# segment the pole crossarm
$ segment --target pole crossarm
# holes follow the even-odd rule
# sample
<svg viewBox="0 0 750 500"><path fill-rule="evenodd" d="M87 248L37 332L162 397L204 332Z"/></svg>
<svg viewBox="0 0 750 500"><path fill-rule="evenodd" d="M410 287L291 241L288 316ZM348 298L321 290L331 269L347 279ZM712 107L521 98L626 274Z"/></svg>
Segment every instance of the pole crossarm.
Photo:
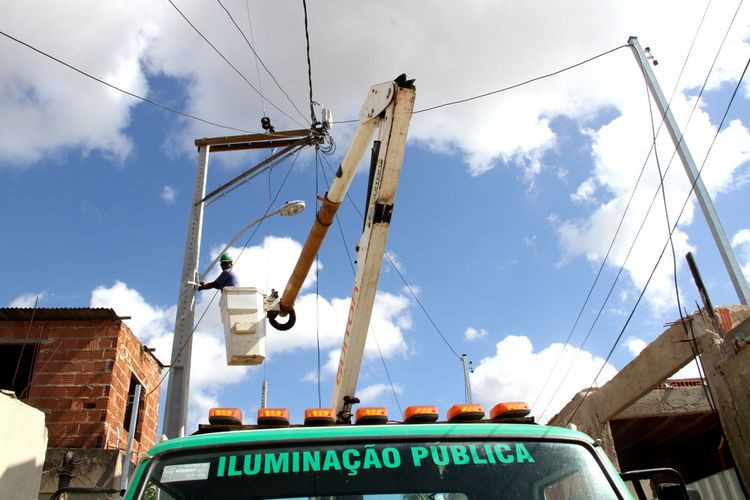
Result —
<svg viewBox="0 0 750 500"><path fill-rule="evenodd" d="M211 146L211 152L224 151L271 148L281 147L292 143L299 139L312 137L312 133L310 129L300 129L302 130L282 131L276 131L270 134L252 134L195 139L195 146L199 148L203 146Z"/></svg>

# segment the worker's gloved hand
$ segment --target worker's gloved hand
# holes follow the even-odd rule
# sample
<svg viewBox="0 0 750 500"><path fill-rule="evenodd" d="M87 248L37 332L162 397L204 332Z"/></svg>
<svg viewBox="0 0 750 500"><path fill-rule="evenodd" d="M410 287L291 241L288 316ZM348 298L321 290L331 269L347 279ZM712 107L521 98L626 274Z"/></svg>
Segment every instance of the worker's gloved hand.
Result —
<svg viewBox="0 0 750 500"><path fill-rule="evenodd" d="M199 282L200 287L201 286L205 285L205 281L201 280Z"/></svg>

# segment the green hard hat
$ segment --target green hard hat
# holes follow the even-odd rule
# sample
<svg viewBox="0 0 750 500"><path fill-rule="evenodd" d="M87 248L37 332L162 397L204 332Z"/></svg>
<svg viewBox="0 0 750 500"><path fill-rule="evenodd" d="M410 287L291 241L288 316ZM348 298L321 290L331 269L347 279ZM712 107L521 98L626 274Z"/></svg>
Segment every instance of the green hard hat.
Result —
<svg viewBox="0 0 750 500"><path fill-rule="evenodd" d="M228 253L223 253L220 258L220 262L225 263L229 262L233 262L233 260L232 256Z"/></svg>

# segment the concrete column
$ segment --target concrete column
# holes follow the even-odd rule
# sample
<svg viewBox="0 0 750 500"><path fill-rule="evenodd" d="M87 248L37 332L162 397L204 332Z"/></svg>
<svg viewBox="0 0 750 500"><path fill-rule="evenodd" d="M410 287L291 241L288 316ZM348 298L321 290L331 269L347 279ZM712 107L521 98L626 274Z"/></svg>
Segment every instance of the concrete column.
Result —
<svg viewBox="0 0 750 500"><path fill-rule="evenodd" d="M733 328L723 339L719 334L712 332L706 337L710 340L704 348L702 356L707 379L713 395L718 415L738 471L746 491L750 491L750 343L750 318Z"/></svg>

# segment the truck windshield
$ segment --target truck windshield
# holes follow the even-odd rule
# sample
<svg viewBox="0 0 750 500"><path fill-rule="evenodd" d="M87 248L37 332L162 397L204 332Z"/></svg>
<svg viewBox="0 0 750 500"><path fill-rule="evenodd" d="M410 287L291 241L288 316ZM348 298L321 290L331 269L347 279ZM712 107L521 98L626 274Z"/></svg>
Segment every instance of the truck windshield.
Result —
<svg viewBox="0 0 750 500"><path fill-rule="evenodd" d="M619 497L604 470L592 451L581 445L568 442L534 441L483 441L418 442L330 444L311 446L218 449L202 450L198 453L177 452L154 460L149 467L137 498L155 500L287 498L445 500L500 498L505 499L606 499Z"/></svg>

